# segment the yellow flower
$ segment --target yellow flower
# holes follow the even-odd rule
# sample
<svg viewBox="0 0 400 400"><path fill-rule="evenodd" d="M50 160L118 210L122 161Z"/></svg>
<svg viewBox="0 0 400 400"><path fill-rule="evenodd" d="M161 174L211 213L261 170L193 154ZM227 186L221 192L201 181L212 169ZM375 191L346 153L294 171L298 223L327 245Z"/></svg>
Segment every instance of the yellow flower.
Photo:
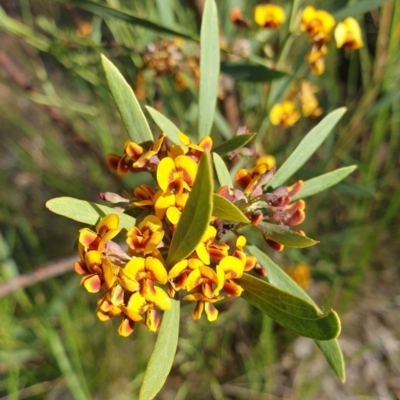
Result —
<svg viewBox="0 0 400 400"><path fill-rule="evenodd" d="M254 18L257 25L261 27L275 29L280 27L284 23L285 19L285 13L282 7L277 5L269 4L263 4L255 7L255 14Z"/></svg>
<svg viewBox="0 0 400 400"><path fill-rule="evenodd" d="M246 169L240 169L236 172L235 177L235 181L238 186L242 189L244 193L252 196L256 196L262 194L262 190L261 186L267 182L269 178L271 169L269 168L268 164L262 163L258 164L250 171Z"/></svg>
<svg viewBox="0 0 400 400"><path fill-rule="evenodd" d="M310 82L302 80L300 84L299 98L302 108L302 113L304 117L317 117L322 114L322 110L319 106L318 101L315 94L318 90L316 86L312 85Z"/></svg>
<svg viewBox="0 0 400 400"><path fill-rule="evenodd" d="M105 243L110 240L114 238L120 231L118 227L119 223L119 216L112 214L110 214L101 219L101 220L96 226L96 233L87 228L80 229L79 239L79 243L83 246L85 251L90 250L97 250L102 251Z"/></svg>
<svg viewBox="0 0 400 400"><path fill-rule="evenodd" d="M360 26L354 18L350 17L339 23L338 24L334 33L335 40L338 48L343 47L354 50L362 47L363 43Z"/></svg>
<svg viewBox="0 0 400 400"><path fill-rule="evenodd" d="M269 168L272 168L276 166L276 160L274 156L270 155L263 155L256 159L255 165L266 164L267 164Z"/></svg>
<svg viewBox="0 0 400 400"><path fill-rule="evenodd" d="M299 286L306 290L310 287L312 281L310 269L309 265L305 263L299 263L294 267L287 269L287 273Z"/></svg>
<svg viewBox="0 0 400 400"><path fill-rule="evenodd" d="M325 42L329 40L329 35L335 24L335 20L333 16L327 12L323 10L317 10L309 5L303 10L300 27L302 31L306 31L310 37L314 41L323 41Z"/></svg>
<svg viewBox="0 0 400 400"><path fill-rule="evenodd" d="M295 105L292 101L284 101L284 102L276 104L271 108L270 115L270 120L273 125L280 125L286 128L293 126L297 122L300 117L300 114L297 109Z"/></svg>
<svg viewBox="0 0 400 400"><path fill-rule="evenodd" d="M245 265L243 261L233 256L227 256L220 261L216 268L217 272L218 280L218 286L215 292L217 296L222 288L227 294L229 296L239 297L243 291L242 287L233 281L233 279L240 279L243 274Z"/></svg>
<svg viewBox="0 0 400 400"><path fill-rule="evenodd" d="M131 250L131 253L135 255L144 254L144 255L152 253L158 247L162 240L164 236L164 232L162 223L160 219L153 215L147 215L138 225L133 227L128 231L127 236L128 237L126 241Z"/></svg>
<svg viewBox="0 0 400 400"><path fill-rule="evenodd" d="M180 155L174 159L167 157L162 159L157 169L157 181L161 189L165 192L175 191L175 193L181 194L184 189L190 191L197 174L198 164L191 158L184 155Z"/></svg>
<svg viewBox="0 0 400 400"><path fill-rule="evenodd" d="M324 72L325 68L325 56L327 53L327 46L322 42L317 42L312 45L310 52L306 56L306 61L311 64L311 70L314 75L320 75Z"/></svg>

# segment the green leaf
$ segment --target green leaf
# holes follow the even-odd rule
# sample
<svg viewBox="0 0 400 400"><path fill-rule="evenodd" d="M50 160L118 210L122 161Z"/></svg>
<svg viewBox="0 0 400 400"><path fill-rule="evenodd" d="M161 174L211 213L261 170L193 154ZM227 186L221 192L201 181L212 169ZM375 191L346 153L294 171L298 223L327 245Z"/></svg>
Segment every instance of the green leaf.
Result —
<svg viewBox="0 0 400 400"><path fill-rule="evenodd" d="M277 265L265 254L256 247L252 245L247 245L246 249L251 255L255 256L260 263L266 268L269 282L276 287L286 291L316 306L314 302L308 294L300 287ZM317 345L323 353L331 367L342 382L345 382L345 367L343 358L340 347L336 339L321 342L316 341Z"/></svg>
<svg viewBox="0 0 400 400"><path fill-rule="evenodd" d="M364 0L356 2L354 5L344 7L332 14L336 21L340 21L348 17L353 17L357 15L363 14L380 7L384 4L394 0Z"/></svg>
<svg viewBox="0 0 400 400"><path fill-rule="evenodd" d="M171 369L177 348L179 333L180 302L172 299L172 309L165 311L153 351L144 374L139 396L139 400L152 400L162 388Z"/></svg>
<svg viewBox="0 0 400 400"><path fill-rule="evenodd" d="M150 106L146 106L146 108L157 125L167 136L173 143L178 145L182 145L182 144L177 133L181 132L179 128L176 127L174 123L167 118L162 114Z"/></svg>
<svg viewBox="0 0 400 400"><path fill-rule="evenodd" d="M269 82L275 79L278 79L288 74L284 73L286 72L271 69L264 65L260 64L250 63L246 61L235 61L237 62L222 61L220 67L222 72L230 76L239 81L250 82Z"/></svg>
<svg viewBox="0 0 400 400"><path fill-rule="evenodd" d="M303 186L299 192L294 196L293 195L292 200L302 199L308 197L325 190L335 185L344 179L358 167L354 165L335 170L331 172L324 174L312 179L305 181Z"/></svg>
<svg viewBox="0 0 400 400"><path fill-rule="evenodd" d="M287 227L265 222L261 222L261 223L255 227L258 229L269 238L285 246L295 248L302 248L311 246L317 244L318 242L291 230Z"/></svg>
<svg viewBox="0 0 400 400"><path fill-rule="evenodd" d="M224 197L217 194L213 194L213 205L212 216L228 221L247 223L251 222L249 220L238 207Z"/></svg>
<svg viewBox="0 0 400 400"><path fill-rule="evenodd" d="M307 134L294 151L279 169L274 176L268 185L275 188L280 186L298 170L311 156L327 137L333 128L344 114L347 110L342 107L330 113Z"/></svg>
<svg viewBox="0 0 400 400"><path fill-rule="evenodd" d="M226 186L230 187L228 188L233 188L233 185L230 174L223 159L216 153L213 153L213 161L215 170L221 187Z"/></svg>
<svg viewBox="0 0 400 400"><path fill-rule="evenodd" d="M90 225L96 225L99 219L109 214L114 214L118 216L120 220L119 228L128 230L136 224L136 219L133 217L124 213L117 211L110 207L90 202L68 197L58 197L50 200L46 202L46 207L51 211L55 213L82 223Z"/></svg>
<svg viewBox="0 0 400 400"><path fill-rule="evenodd" d="M195 181L171 242L167 260L167 265L171 267L191 254L200 242L209 225L213 207L213 182L210 158L209 153L205 152L202 156Z"/></svg>
<svg viewBox="0 0 400 400"><path fill-rule="evenodd" d="M72 3L78 7L101 16L104 17L110 17L125 21L134 26L140 26L155 31L169 34L196 41L199 40L198 36L194 35L164 26L156 22L138 16L128 10L121 8L116 9L105 5L88 0L57 0L61 2Z"/></svg>
<svg viewBox="0 0 400 400"><path fill-rule="evenodd" d="M256 134L242 134L244 135L239 135L232 138L222 143L214 148L213 151L221 156L223 156L231 152L241 148L245 146L250 140L252 140L255 135Z"/></svg>
<svg viewBox="0 0 400 400"><path fill-rule="evenodd" d="M320 313L316 307L308 302L300 298L278 288L261 279L252 276L246 273L237 282L244 290L241 296L242 297L284 327L306 337L321 340L328 340L336 338L339 334L341 328L339 319L336 313L332 309L325 314Z"/></svg>
<svg viewBox="0 0 400 400"><path fill-rule="evenodd" d="M218 28L218 15L215 0L206 0L204 9L201 29L200 42L201 49L200 58L200 76L198 130L200 139L210 134L213 122L217 99L220 59L219 35Z"/></svg>
<svg viewBox="0 0 400 400"><path fill-rule="evenodd" d="M103 55L101 55L103 67L109 87L122 119L131 140L139 144L148 141L153 141L153 137L150 128L138 101L133 91L115 65Z"/></svg>

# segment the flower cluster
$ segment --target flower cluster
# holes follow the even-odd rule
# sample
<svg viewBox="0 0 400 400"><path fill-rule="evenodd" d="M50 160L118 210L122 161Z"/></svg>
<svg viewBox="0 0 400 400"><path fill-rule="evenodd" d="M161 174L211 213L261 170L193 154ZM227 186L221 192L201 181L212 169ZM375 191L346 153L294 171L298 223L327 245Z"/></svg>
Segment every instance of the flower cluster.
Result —
<svg viewBox="0 0 400 400"><path fill-rule="evenodd" d="M323 73L325 69L325 57L328 51L327 44L331 39L331 32L334 27L336 22L333 16L324 10L318 10L308 5L302 12L300 29L307 33L311 41L311 48L306 57L306 61L311 65L311 70L313 74L319 75ZM361 31L358 22L353 18L346 18L343 22L339 23L336 28L334 34L336 42L338 48L343 47L350 49L358 49L362 47L363 43L361 35Z"/></svg>
<svg viewBox="0 0 400 400"><path fill-rule="evenodd" d="M186 56L182 50L182 41L176 38L172 41L163 40L156 43L152 43L147 46L141 56L143 64L138 69L135 84L135 93L140 100L146 98L146 82L145 75L146 71L151 71L154 78L162 76L172 76L176 82L176 86L178 90L185 90L188 85L185 74L192 77L197 86L199 78L199 61L198 56Z"/></svg>
<svg viewBox="0 0 400 400"><path fill-rule="evenodd" d="M153 186L143 184L135 188L132 196L123 197L114 193L102 193L101 198L116 205L116 210L124 212L133 207L143 211L136 224L126 232L127 251L112 240L120 233L119 218L116 214L106 215L97 225L95 231L85 228L80 230L78 244L80 260L75 263L75 271L82 276L81 283L90 293L102 292L97 304L97 317L104 322L114 317L121 317L118 333L126 337L133 332L136 323L145 324L150 331L156 331L160 322L159 313L171 309L171 298L178 296L183 300L196 303L191 315L196 319L200 319L204 310L209 321L214 321L219 314L214 304L227 296L239 297L244 290L236 280L251 271L265 277L266 272L253 256L245 254L246 238L240 234L240 223L229 223L213 216L201 240L191 255L171 266L166 263L169 247L197 176L199 162L204 152L209 152L214 144L208 135L195 145L185 134L179 133L182 145L171 144L163 134L146 148L131 141L125 142L123 155L110 154L107 158L108 166L120 175L132 172L150 171L158 184ZM236 189L225 186L218 189L218 194L233 203L246 215L253 225L258 225L263 221L289 227L296 226L304 220L304 202L300 200L292 203L291 197L301 189L302 181L297 182L293 187L283 187L273 190L266 189L275 172L273 156L262 156L251 170L239 169L235 176ZM265 236L266 241L273 249L282 250L282 245ZM237 236L228 235L231 231Z"/></svg>
<svg viewBox="0 0 400 400"><path fill-rule="evenodd" d="M310 117L314 118L320 116L323 111L319 106L318 98L314 94L318 92L317 86L313 85L308 81L303 80L298 83L295 83L283 102L275 104L270 111L270 120L273 125L279 125L286 128L294 125L300 118L301 114L305 117Z"/></svg>

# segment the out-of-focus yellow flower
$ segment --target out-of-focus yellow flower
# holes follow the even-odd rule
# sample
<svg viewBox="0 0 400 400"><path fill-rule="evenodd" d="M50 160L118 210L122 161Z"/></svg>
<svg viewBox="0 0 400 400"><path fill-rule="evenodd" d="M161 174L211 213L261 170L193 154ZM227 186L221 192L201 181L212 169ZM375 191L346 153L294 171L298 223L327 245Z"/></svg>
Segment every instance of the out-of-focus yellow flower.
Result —
<svg viewBox="0 0 400 400"><path fill-rule="evenodd" d="M312 282L312 279L309 265L305 263L299 263L295 266L290 268L286 271L289 276L301 287L306 290L309 288Z"/></svg>
<svg viewBox="0 0 400 400"><path fill-rule="evenodd" d="M310 82L304 80L300 82L299 98L302 108L302 113L304 117L317 117L321 115L323 111L319 106L318 101L315 95L318 91L317 87L311 84Z"/></svg>
<svg viewBox="0 0 400 400"><path fill-rule="evenodd" d="M92 32L92 30L93 28L91 23L87 21L83 21L78 23L78 27L76 31L77 35L82 38L89 36Z"/></svg>
<svg viewBox="0 0 400 400"><path fill-rule="evenodd" d="M323 10L317 10L309 5L303 10L300 27L302 31L307 32L310 37L313 41L328 41L330 33L333 28L335 24L335 20L333 16L327 12Z"/></svg>
<svg viewBox="0 0 400 400"><path fill-rule="evenodd" d="M336 42L337 48L343 47L354 50L362 47L363 43L360 26L354 18L350 17L339 23L335 29L334 35Z"/></svg>
<svg viewBox="0 0 400 400"><path fill-rule="evenodd" d="M280 125L286 128L293 126L297 122L300 117L300 114L295 105L292 101L284 101L284 102L276 104L271 108L270 115L270 120L273 125Z"/></svg>
<svg viewBox="0 0 400 400"><path fill-rule="evenodd" d="M306 61L311 64L311 70L314 75L320 75L324 72L325 68L325 57L327 53L327 46L321 42L317 42L312 45L311 49L306 57Z"/></svg>
<svg viewBox="0 0 400 400"><path fill-rule="evenodd" d="M272 168L276 166L276 159L274 156L270 155L263 155L256 159L255 165L266 164L267 164L269 168Z"/></svg>
<svg viewBox="0 0 400 400"><path fill-rule="evenodd" d="M263 4L255 7L255 15L254 17L256 24L262 27L275 29L280 27L284 23L285 19L285 13L282 7L277 5L269 4Z"/></svg>

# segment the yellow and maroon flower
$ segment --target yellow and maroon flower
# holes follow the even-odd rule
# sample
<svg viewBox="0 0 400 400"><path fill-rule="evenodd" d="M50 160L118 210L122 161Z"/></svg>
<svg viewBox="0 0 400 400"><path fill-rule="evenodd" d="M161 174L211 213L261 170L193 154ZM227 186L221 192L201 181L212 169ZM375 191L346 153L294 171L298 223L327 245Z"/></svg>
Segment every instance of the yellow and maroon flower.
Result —
<svg viewBox="0 0 400 400"><path fill-rule="evenodd" d="M336 44L338 48L342 47L353 50L361 48L363 45L361 30L357 20L351 17L347 17L343 22L338 23L335 29L334 34Z"/></svg>
<svg viewBox="0 0 400 400"><path fill-rule="evenodd" d="M186 285L187 279L190 273L194 270L204 266L204 264L201 260L194 258L190 258L181 261L174 265L171 269L168 274L168 278L171 284L172 289L171 293L178 291L182 289L186 289Z"/></svg>
<svg viewBox="0 0 400 400"><path fill-rule="evenodd" d="M96 226L96 233L87 228L80 229L79 242L83 247L85 251L91 250L95 250L102 251L104 244L108 241L112 239L120 232L119 225L119 217L114 214L109 214L101 219L101 220Z"/></svg>
<svg viewBox="0 0 400 400"><path fill-rule="evenodd" d="M298 111L294 102L287 100L283 102L276 104L272 107L269 115L271 123L276 126L280 125L285 128L293 126L297 122L300 117L300 113Z"/></svg>
<svg viewBox="0 0 400 400"><path fill-rule="evenodd" d="M204 151L206 151L210 152L213 144L213 142L210 136L207 136L203 137L197 145L191 142L190 138L181 132L180 131L178 135L183 145L187 146L189 149L187 156L189 156L195 160L197 162L199 161Z"/></svg>
<svg viewBox="0 0 400 400"><path fill-rule="evenodd" d="M134 162L140 158L143 155L144 151L143 147L133 142L128 140L125 144L124 149L124 153L122 157L112 153L108 155L106 161L110 169L114 170L120 175L126 174L127 172L131 171Z"/></svg>
<svg viewBox="0 0 400 400"><path fill-rule="evenodd" d="M124 269L124 274L127 278L139 283L140 287L140 293L143 297L156 295L156 290L154 285L155 281L161 284L166 284L168 280L167 272L164 266L160 260L151 256L144 258L138 257L133 259L127 263Z"/></svg>
<svg viewBox="0 0 400 400"><path fill-rule="evenodd" d="M157 181L161 189L165 192L174 192L177 194L182 194L184 190L190 191L192 186L194 183L197 173L198 165L192 158L184 155L180 155L174 159L167 157L162 159L157 169Z"/></svg>
<svg viewBox="0 0 400 400"><path fill-rule="evenodd" d="M149 331L156 331L159 325L160 321L157 310L165 311L170 309L172 305L171 299L164 290L158 287L154 287L154 294L148 293L143 297L138 291L132 295L126 307L123 307L124 313L131 319L137 316L145 313L145 324Z"/></svg>
<svg viewBox="0 0 400 400"><path fill-rule="evenodd" d="M319 106L318 101L315 95L318 91L318 88L307 81L304 80L300 82L299 98L302 108L302 113L304 117L317 117L322 114L322 110Z"/></svg>
<svg viewBox="0 0 400 400"><path fill-rule="evenodd" d="M140 200L136 201L133 201L132 204L133 206L147 209L152 210L153 210L154 206L154 202L153 200L155 195L155 191L147 185L143 184L134 189L133 193L136 198Z"/></svg>
<svg viewBox="0 0 400 400"><path fill-rule="evenodd" d="M242 189L244 193L253 196L257 196L262 194L262 185L266 184L272 177L274 173L274 169L269 168L268 164L263 163L256 165L250 172L246 169L242 169L238 170L235 176L235 181L238 186Z"/></svg>
<svg viewBox="0 0 400 400"><path fill-rule="evenodd" d="M218 286L214 293L218 295L222 288L226 293L229 296L239 297L243 291L242 287L233 281L235 279L240 279L243 275L245 263L240 259L233 256L227 256L220 261L216 268L217 272L218 280Z"/></svg>
<svg viewBox="0 0 400 400"><path fill-rule="evenodd" d="M156 250L162 242L164 236L164 232L163 227L161 220L157 217L153 215L147 215L138 225L133 227L128 231L127 236L128 237L126 241L130 249L130 254L132 255L149 254Z"/></svg>
<svg viewBox="0 0 400 400"><path fill-rule="evenodd" d="M162 152L166 153L166 149L165 144L166 136L163 132L159 137L152 145L149 150L140 156L133 164L133 168L138 169L146 168L154 172L157 168L161 158L162 158Z"/></svg>
<svg viewBox="0 0 400 400"><path fill-rule="evenodd" d="M280 27L284 23L285 19L285 13L282 7L272 4L263 4L255 7L255 13L254 17L256 24L261 27L275 29Z"/></svg>
<svg viewBox="0 0 400 400"><path fill-rule="evenodd" d="M161 220L166 217L169 222L174 226L178 224L183 209L186 204L188 197L188 193L176 193L164 192L161 190L156 193L153 199L154 203L155 213L157 217Z"/></svg>
<svg viewBox="0 0 400 400"><path fill-rule="evenodd" d="M84 261L76 262L74 266L75 271L80 275L84 275L81 280L80 284L84 286L86 290L90 293L98 293L103 283L103 272L102 265L104 257L100 252L95 250L92 250L85 253L84 257Z"/></svg>
<svg viewBox="0 0 400 400"><path fill-rule="evenodd" d="M244 265L244 271L249 271L253 269L256 265L257 264L257 260L254 256L250 256L246 254L244 250L247 242L246 238L241 235L237 238L236 243L236 248L233 254L233 256L241 260Z"/></svg>
<svg viewBox="0 0 400 400"><path fill-rule="evenodd" d="M218 261L228 255L229 245L224 243L214 243L217 234L217 230L213 226L209 226L206 231L200 243L196 248L195 252L197 256L204 264L209 265L211 260Z"/></svg>
<svg viewBox="0 0 400 400"><path fill-rule="evenodd" d="M311 6L307 6L303 11L300 26L301 30L307 32L309 36L313 42L320 41L327 42L330 38L330 34L335 24L335 20L333 16L327 12L323 10L317 10Z"/></svg>
<svg viewBox="0 0 400 400"><path fill-rule="evenodd" d="M183 299L187 301L196 301L197 303L193 311L192 310L192 315L193 319L198 320L200 319L203 311L204 310L207 316L208 322L212 322L216 320L218 316L218 311L213 304L224 298L221 296L214 296L211 298L206 297L202 292L197 292L195 293L186 295Z"/></svg>
<svg viewBox="0 0 400 400"><path fill-rule="evenodd" d="M214 298L214 292L213 285L218 286L218 277L215 271L211 268L207 266L201 266L193 270L189 275L187 279L186 286L186 290L189 292L195 289L197 289L196 291L200 292L207 298Z"/></svg>

